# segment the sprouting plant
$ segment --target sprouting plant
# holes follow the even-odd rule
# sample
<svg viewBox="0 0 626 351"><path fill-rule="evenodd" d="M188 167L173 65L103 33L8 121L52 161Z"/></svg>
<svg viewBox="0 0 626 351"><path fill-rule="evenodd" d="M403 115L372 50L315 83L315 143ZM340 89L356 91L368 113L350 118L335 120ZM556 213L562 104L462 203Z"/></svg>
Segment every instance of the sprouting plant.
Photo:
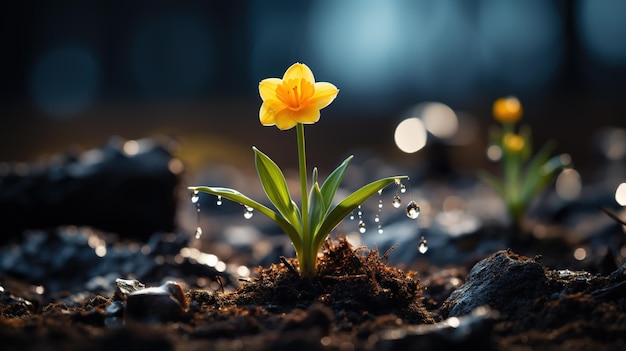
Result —
<svg viewBox="0 0 626 351"><path fill-rule="evenodd" d="M261 106L259 116L261 124L265 126L275 126L282 130L288 130L296 126L297 136L297 146L301 192L301 209L293 200L281 169L266 155L254 146L256 168L262 186L275 211L233 189L220 187L196 186L188 187L195 192L203 192L222 197L259 211L277 223L292 241L297 256L300 274L306 277L314 276L316 269L317 254L324 240L341 221L369 197L391 184L407 178L406 176L397 176L380 179L364 186L348 196L338 203L334 205L334 197L352 157L345 159L319 186L317 169L313 167L310 190L308 186L304 131L304 124L314 124L320 119L320 110L329 105L335 98L339 91L333 84L325 82L315 82L313 73L306 64L294 63L285 73L282 79L276 78L265 79L259 83L259 91L263 102Z"/></svg>
<svg viewBox="0 0 626 351"><path fill-rule="evenodd" d="M493 105L493 117L501 126L492 128L490 135L491 143L489 147L488 155L493 160L500 161L502 176L502 180L492 174L485 171L479 171L479 177L497 191L504 200L514 226L520 228L522 219L528 206L533 198L546 188L553 179L556 172L570 165L571 160L567 153L551 157L556 145L551 141L547 143L531 158L532 151L531 128L523 124L516 133L516 125L522 117L523 108L519 100L515 97L510 96L497 99Z"/></svg>

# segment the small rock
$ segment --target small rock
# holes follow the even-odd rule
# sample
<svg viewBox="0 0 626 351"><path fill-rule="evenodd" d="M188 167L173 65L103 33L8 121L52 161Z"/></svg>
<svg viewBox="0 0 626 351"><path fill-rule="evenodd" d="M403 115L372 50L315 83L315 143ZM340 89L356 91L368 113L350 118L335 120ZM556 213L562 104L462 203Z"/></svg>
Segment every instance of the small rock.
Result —
<svg viewBox="0 0 626 351"><path fill-rule="evenodd" d="M134 291L127 295L126 301L125 320L132 319L137 321L150 322L156 322L175 321L180 319L183 314L187 311L188 307L187 301L180 285L174 282L168 282L160 286L148 288Z"/></svg>
<svg viewBox="0 0 626 351"><path fill-rule="evenodd" d="M472 268L466 279L466 283L452 293L444 303L442 307L443 316L454 317L462 316L481 306L487 305L503 314L512 318L530 312L534 301L538 297L545 294L547 290L547 278L542 265L529 258L515 254L507 250L502 250L479 262Z"/></svg>

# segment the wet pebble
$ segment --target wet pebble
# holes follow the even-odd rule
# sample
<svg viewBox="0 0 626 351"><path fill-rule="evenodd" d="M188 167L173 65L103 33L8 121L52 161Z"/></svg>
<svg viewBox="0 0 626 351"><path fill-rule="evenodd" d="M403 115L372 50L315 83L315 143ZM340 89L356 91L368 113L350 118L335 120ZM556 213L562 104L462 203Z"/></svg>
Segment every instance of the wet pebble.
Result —
<svg viewBox="0 0 626 351"><path fill-rule="evenodd" d="M116 279L116 291L110 305L106 307L105 318L105 323L107 326L114 327L122 325L130 320L149 323L173 321L180 320L183 315L188 311L188 305L187 300L180 284L170 281L156 287L150 287L146 288L144 284L136 280Z"/></svg>

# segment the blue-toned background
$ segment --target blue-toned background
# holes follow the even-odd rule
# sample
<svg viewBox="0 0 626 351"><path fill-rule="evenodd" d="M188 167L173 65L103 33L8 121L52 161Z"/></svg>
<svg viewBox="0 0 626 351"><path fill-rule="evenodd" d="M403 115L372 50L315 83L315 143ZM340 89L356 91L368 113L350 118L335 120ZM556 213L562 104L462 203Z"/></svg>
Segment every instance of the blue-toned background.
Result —
<svg viewBox="0 0 626 351"><path fill-rule="evenodd" d="M74 145L86 148L100 146L113 134L129 139L161 134L175 135L181 142L181 157L193 167L219 161L251 166L250 145L260 146L280 162L295 162L295 134L259 126L257 82L266 77L280 77L288 66L297 61L307 63L319 80L332 82L341 89L338 99L322 113L321 123L307 129L310 154L320 164L335 164L344 154L360 147L370 147L392 159L397 158L410 162L417 156L404 155L394 146L393 130L415 105L433 100L447 105L458 114L462 129L472 129L472 141L485 143L486 129L491 122L490 105L498 96L517 95L525 106L524 121L532 125L538 144L552 137L559 141L559 151L568 151L580 167L593 163L593 139L607 126L625 127L626 98L626 3L620 0L522 1L484 0L387 1L383 0L259 1L20 1L3 4L0 65L0 162L31 162L42 155L53 154ZM483 153L468 159L483 160Z"/></svg>

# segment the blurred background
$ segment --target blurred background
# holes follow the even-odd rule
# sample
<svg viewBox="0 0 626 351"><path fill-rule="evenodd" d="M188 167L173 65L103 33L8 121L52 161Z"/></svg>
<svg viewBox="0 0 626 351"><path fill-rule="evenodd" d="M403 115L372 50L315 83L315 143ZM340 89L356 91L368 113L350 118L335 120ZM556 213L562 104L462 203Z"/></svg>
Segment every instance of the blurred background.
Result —
<svg viewBox="0 0 626 351"><path fill-rule="evenodd" d="M558 143L558 152L569 152L583 177L613 145L605 140L617 140L618 158L624 156L626 92L626 2L618 0L479 0L209 1L15 1L3 5L0 65L0 167L4 172L75 147L85 149L102 146L112 135L131 140L165 134L179 141L178 155L192 173L214 164L229 164L243 171L253 168L251 145L256 145L282 166L296 168L295 131L284 132L258 124L258 81L268 77L280 77L293 62L305 62L314 72L318 81L330 81L341 89L337 100L322 112L322 121L306 130L310 166L333 167L355 150L374 153L393 163L411 167L426 158L430 164L469 174L484 166L488 126L492 124L491 105L496 98L515 94L524 105L524 122L532 126L537 145L554 138ZM403 119L417 114L423 119L428 140L415 142L405 154L394 142L395 129Z"/></svg>

